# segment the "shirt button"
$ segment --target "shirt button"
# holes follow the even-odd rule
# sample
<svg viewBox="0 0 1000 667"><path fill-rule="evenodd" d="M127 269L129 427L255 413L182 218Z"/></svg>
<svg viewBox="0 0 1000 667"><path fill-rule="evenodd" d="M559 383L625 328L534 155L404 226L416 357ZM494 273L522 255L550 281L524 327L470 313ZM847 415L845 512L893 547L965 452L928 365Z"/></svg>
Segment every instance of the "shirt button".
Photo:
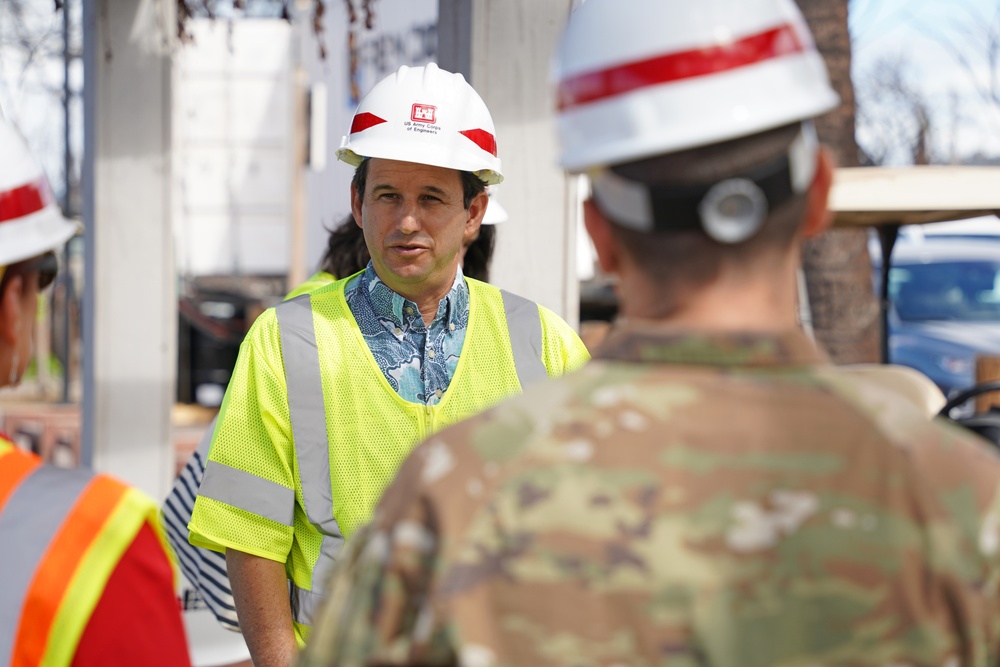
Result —
<svg viewBox="0 0 1000 667"><path fill-rule="evenodd" d="M402 329L397 327L398 328L395 328L394 332L397 336L402 335L403 332Z"/></svg>
<svg viewBox="0 0 1000 667"><path fill-rule="evenodd" d="M409 315L412 315L413 313L414 312L412 307L406 307L405 309L405 313Z"/></svg>
<svg viewBox="0 0 1000 667"><path fill-rule="evenodd" d="M442 389L441 391L440 389L435 391L435 397L439 399L440 399L443 394Z"/></svg>
<svg viewBox="0 0 1000 667"><path fill-rule="evenodd" d="M435 351L432 349L428 351L428 354L429 358L434 359L435 357Z"/></svg>
<svg viewBox="0 0 1000 667"><path fill-rule="evenodd" d="M454 323L450 323L449 325L449 329L450 331L454 331L455 329L456 328Z"/></svg>

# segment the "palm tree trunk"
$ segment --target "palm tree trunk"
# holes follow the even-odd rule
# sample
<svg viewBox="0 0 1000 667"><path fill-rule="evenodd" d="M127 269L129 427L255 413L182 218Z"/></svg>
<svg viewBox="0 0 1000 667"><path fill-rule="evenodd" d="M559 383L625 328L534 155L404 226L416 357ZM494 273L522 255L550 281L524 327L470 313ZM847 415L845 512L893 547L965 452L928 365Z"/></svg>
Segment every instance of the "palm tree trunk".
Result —
<svg viewBox="0 0 1000 667"><path fill-rule="evenodd" d="M871 267L865 230L833 230L820 238L806 244L803 262L815 336L820 344L837 364L879 361L880 328L878 302L872 290ZM819 50L825 59L833 86L841 98L841 106L816 121L816 125L820 140L832 150L839 166L858 166L858 152L855 136L855 107L853 87L850 78L851 54L847 20L848 0L796 0L813 33Z"/></svg>

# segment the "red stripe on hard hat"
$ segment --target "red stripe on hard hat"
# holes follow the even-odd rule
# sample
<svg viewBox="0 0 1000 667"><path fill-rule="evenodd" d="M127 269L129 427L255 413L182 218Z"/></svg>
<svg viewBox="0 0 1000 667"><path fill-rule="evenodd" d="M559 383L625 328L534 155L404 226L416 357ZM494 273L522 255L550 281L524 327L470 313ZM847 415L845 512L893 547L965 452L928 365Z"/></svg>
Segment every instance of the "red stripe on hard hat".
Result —
<svg viewBox="0 0 1000 667"><path fill-rule="evenodd" d="M803 52L806 48L793 25L788 24L724 45L673 53L580 75L561 82L558 88L558 108L563 110L634 91L646 87L729 71L775 58Z"/></svg>
<svg viewBox="0 0 1000 667"><path fill-rule="evenodd" d="M473 130L460 131L461 134L471 140L482 149L496 157L497 155L497 147L496 140L493 134L481 129L475 129Z"/></svg>
<svg viewBox="0 0 1000 667"><path fill-rule="evenodd" d="M363 131L377 125L388 122L386 120L368 112L363 112L356 115L353 120L350 132L352 134Z"/></svg>
<svg viewBox="0 0 1000 667"><path fill-rule="evenodd" d="M0 191L0 223L27 216L42 210L52 203L53 198L43 177L36 181L5 191Z"/></svg>

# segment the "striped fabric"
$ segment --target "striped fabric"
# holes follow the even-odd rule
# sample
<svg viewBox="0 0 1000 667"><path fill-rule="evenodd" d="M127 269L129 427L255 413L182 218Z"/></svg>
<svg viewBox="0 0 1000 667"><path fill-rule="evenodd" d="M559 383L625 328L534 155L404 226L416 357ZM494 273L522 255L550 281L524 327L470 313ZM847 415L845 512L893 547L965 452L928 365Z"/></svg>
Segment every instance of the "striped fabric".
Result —
<svg viewBox="0 0 1000 667"><path fill-rule="evenodd" d="M189 543L187 524L192 514L195 498L204 476L208 451L215 428L215 421L213 420L192 456L176 481L162 508L162 516L168 539L176 555L183 574L195 591L183 595L182 603L185 609L208 607L225 628L236 632L240 630L227 571L224 554L193 546Z"/></svg>

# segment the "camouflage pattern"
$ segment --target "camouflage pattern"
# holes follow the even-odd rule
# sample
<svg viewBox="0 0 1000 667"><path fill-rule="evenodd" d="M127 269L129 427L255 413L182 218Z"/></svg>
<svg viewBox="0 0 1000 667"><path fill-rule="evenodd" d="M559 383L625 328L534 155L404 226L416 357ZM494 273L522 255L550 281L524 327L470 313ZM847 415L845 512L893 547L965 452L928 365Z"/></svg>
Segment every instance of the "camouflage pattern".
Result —
<svg viewBox="0 0 1000 667"><path fill-rule="evenodd" d="M332 581L331 596L300 663L308 667L331 665L598 666L783 666L858 665L942 667L997 664L1000 629L997 586L1000 579L1000 461L989 444L951 425L928 421L914 405L875 384L836 371L800 332L774 337L684 337L632 325L614 330L595 361L579 372L537 387L479 416L441 432L415 450L384 497L371 526L350 545Z"/></svg>

